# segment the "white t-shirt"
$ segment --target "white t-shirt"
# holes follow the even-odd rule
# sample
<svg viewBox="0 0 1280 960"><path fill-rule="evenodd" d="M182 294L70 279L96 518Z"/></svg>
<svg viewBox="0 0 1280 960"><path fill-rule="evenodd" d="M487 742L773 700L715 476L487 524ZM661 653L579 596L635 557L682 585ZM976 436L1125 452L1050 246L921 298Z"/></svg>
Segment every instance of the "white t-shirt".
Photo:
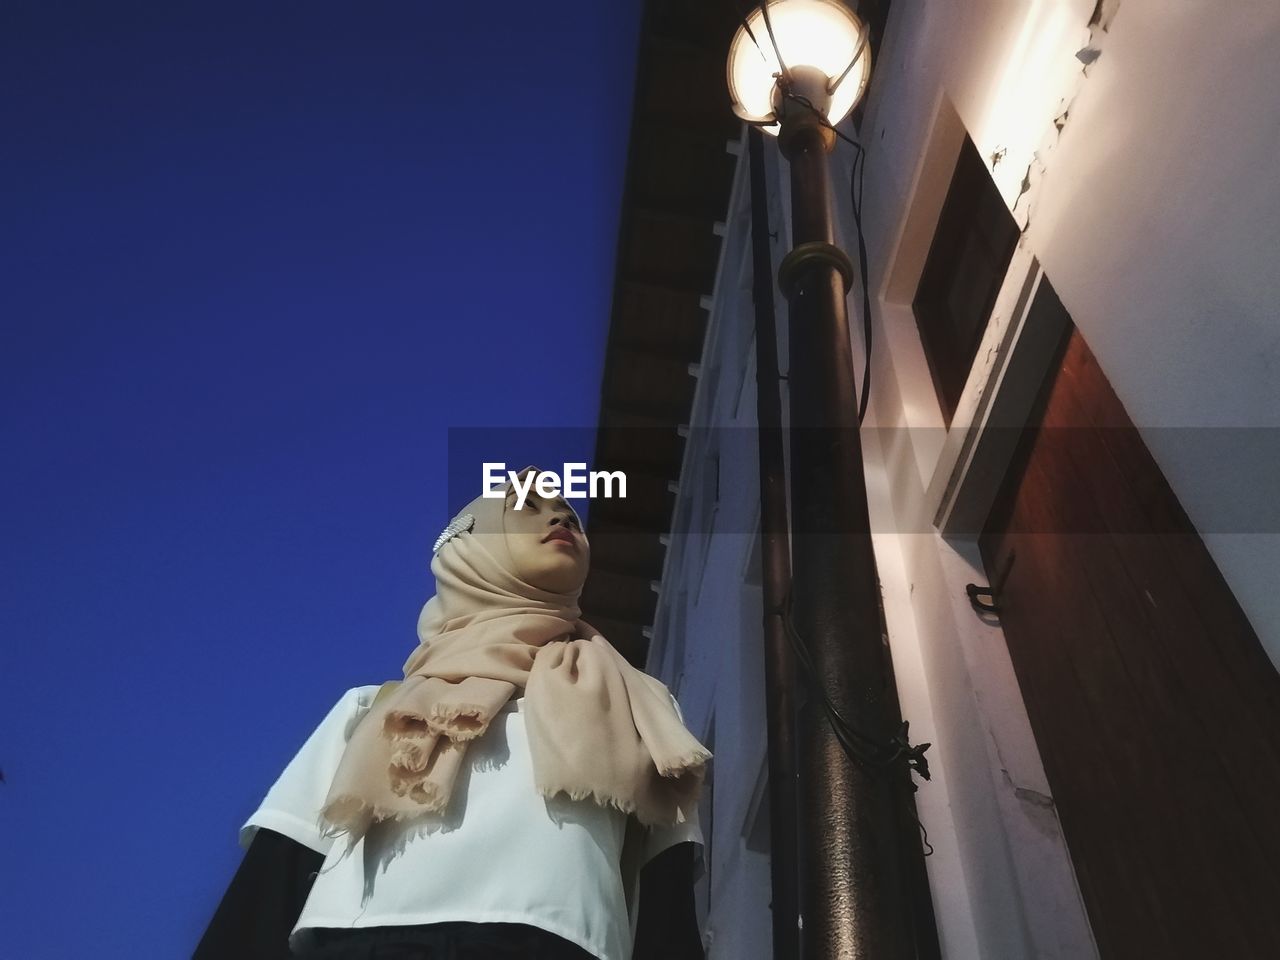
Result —
<svg viewBox="0 0 1280 960"><path fill-rule="evenodd" d="M257 827L269 828L327 856L289 940L295 950L306 944L310 927L344 928L460 921L521 923L539 927L573 942L601 960L630 960L634 940L639 867L665 848L683 841L704 842L697 819L671 827L644 829L620 811L560 795L549 800L536 793L523 714L524 697L507 702L483 736L471 742L447 812L406 825L381 823L347 852L348 839L323 838L317 816L350 735L369 708L379 686L354 687L341 698L300 749L240 831L240 844L247 848ZM635 848L628 848L630 869L622 869L623 843L630 828Z"/></svg>

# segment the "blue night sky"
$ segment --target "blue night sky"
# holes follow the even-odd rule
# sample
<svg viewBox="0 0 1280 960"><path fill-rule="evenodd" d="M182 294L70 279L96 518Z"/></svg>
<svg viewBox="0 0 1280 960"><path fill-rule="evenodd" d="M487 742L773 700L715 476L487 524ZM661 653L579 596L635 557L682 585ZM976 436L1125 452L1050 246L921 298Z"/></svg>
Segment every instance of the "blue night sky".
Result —
<svg viewBox="0 0 1280 960"><path fill-rule="evenodd" d="M5 918L0 955L17 958L188 957L240 859L235 832L306 735L347 687L398 677L429 582L430 543L448 519L449 427L592 427L596 419L633 89L639 0L605 3L241 2L9 0L0 14L3 211L0 215L0 418L3 575L0 584L0 804L0 896ZM567 431L563 453L552 430L512 439L490 459L548 465L589 455L590 430Z"/></svg>

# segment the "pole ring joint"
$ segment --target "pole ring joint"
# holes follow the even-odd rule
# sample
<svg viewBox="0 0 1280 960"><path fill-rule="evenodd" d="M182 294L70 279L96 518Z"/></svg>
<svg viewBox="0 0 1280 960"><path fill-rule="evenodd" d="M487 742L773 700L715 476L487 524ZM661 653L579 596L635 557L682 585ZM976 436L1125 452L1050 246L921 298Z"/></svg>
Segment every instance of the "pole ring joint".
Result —
<svg viewBox="0 0 1280 960"><path fill-rule="evenodd" d="M833 267L837 270L843 279L844 290L846 294L852 289L854 272L852 262L846 253L838 247L825 241L812 241L797 245L783 259L779 267L778 276L779 285L784 295L790 298L795 291L800 276L804 269L813 264L822 264Z"/></svg>

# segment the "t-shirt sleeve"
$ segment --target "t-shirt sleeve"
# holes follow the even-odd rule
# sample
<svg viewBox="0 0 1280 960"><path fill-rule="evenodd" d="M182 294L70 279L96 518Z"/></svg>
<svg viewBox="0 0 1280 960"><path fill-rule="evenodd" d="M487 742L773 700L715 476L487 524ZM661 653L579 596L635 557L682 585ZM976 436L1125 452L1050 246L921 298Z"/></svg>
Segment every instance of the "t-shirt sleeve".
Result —
<svg viewBox="0 0 1280 960"><path fill-rule="evenodd" d="M316 875L323 863L323 855L269 829L256 830L252 841L192 956L192 960L288 960L292 955L288 941Z"/></svg>
<svg viewBox="0 0 1280 960"><path fill-rule="evenodd" d="M266 828L289 838L321 854L327 854L334 840L321 834L319 814L350 735L371 704L378 686L351 688L344 694L310 735L269 790L257 809L240 828L239 841L242 848L248 849L258 828Z"/></svg>
<svg viewBox="0 0 1280 960"><path fill-rule="evenodd" d="M640 862L641 867L654 857L670 847L683 842L692 842L701 846L705 845L696 806L685 822L668 826L650 827L646 830ZM669 693L672 704L680 720L684 724L684 717L676 698Z"/></svg>

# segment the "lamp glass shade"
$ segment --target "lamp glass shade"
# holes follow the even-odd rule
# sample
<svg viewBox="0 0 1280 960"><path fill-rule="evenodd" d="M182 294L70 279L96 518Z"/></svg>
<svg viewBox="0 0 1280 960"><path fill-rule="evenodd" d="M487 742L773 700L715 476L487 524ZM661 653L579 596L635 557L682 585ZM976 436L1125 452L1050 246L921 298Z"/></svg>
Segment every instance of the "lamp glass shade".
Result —
<svg viewBox="0 0 1280 960"><path fill-rule="evenodd" d="M775 43L787 68L810 67L824 74L830 83L840 80L834 88L828 87L829 101L823 106L828 121L835 125L854 108L866 88L870 70L870 49L863 36L863 23L837 0L775 0L767 5ZM735 113L749 122L759 123L776 134L774 94L781 68L760 7L749 13L731 41L727 67L727 79Z"/></svg>

